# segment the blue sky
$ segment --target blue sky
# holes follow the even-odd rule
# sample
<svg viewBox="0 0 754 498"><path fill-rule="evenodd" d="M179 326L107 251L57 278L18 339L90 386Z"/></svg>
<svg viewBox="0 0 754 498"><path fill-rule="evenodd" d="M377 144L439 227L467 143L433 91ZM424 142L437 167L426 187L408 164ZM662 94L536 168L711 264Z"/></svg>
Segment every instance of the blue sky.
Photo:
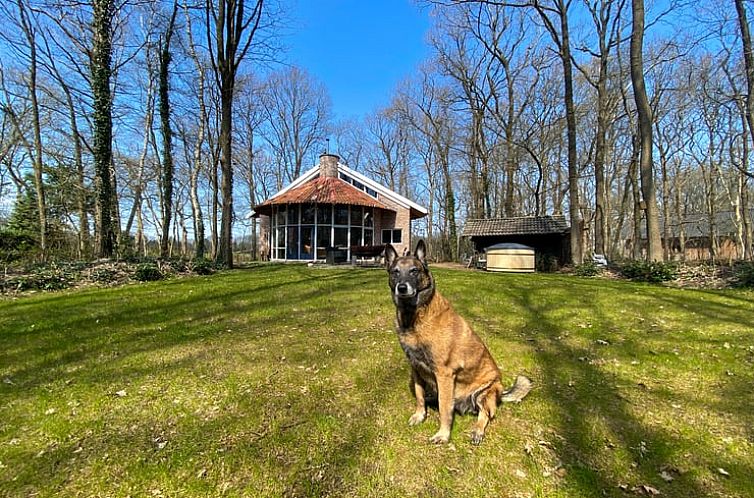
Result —
<svg viewBox="0 0 754 498"><path fill-rule="evenodd" d="M378 107L387 105L396 85L416 71L417 66L430 53L425 40L430 26L429 12L411 0L296 0L295 11L288 14L293 18L294 28L285 41L288 48L287 58L289 62L304 68L325 84L330 93L336 118L360 117Z"/></svg>

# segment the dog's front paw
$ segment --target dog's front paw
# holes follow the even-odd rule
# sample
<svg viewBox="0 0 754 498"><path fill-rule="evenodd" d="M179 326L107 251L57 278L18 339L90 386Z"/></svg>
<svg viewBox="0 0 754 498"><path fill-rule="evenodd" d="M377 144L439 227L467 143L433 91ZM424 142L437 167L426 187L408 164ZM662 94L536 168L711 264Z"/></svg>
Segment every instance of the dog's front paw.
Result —
<svg viewBox="0 0 754 498"><path fill-rule="evenodd" d="M484 438L484 431L480 431L476 429L474 429L471 433L471 443L474 445L480 445Z"/></svg>
<svg viewBox="0 0 754 498"><path fill-rule="evenodd" d="M410 417L408 422L409 426L413 426L421 424L426 418L426 411L417 411Z"/></svg>
<svg viewBox="0 0 754 498"><path fill-rule="evenodd" d="M430 442L434 444L444 444L448 442L450 434L446 431L440 430L435 435L430 438Z"/></svg>

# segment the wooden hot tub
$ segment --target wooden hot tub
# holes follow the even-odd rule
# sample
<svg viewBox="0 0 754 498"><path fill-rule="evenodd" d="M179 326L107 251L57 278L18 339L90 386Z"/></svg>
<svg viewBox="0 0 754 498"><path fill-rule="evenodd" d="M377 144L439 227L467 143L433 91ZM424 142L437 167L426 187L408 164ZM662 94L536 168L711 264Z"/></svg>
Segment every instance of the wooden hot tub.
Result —
<svg viewBox="0 0 754 498"><path fill-rule="evenodd" d="M501 243L489 247L485 249L486 255L486 270L490 271L505 272L535 272L535 250L528 246L522 244L512 243Z"/></svg>

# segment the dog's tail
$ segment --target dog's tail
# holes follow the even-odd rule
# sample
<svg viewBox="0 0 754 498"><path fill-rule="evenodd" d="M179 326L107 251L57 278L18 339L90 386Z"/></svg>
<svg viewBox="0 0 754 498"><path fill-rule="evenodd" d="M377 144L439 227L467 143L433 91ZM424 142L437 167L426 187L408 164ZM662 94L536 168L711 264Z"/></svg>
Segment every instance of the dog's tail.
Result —
<svg viewBox="0 0 754 498"><path fill-rule="evenodd" d="M527 377L523 375L518 375L513 385L501 395L501 402L521 402L529 393L533 387L533 382Z"/></svg>

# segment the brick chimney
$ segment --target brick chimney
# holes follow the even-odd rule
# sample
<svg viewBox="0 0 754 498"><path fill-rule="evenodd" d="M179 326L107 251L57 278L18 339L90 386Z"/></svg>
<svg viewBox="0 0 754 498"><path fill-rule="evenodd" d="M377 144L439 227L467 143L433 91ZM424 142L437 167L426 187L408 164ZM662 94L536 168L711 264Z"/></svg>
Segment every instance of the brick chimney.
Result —
<svg viewBox="0 0 754 498"><path fill-rule="evenodd" d="M325 153L320 155L319 169L320 177L323 178L327 177L338 178L338 167L337 167L340 157L334 154Z"/></svg>

